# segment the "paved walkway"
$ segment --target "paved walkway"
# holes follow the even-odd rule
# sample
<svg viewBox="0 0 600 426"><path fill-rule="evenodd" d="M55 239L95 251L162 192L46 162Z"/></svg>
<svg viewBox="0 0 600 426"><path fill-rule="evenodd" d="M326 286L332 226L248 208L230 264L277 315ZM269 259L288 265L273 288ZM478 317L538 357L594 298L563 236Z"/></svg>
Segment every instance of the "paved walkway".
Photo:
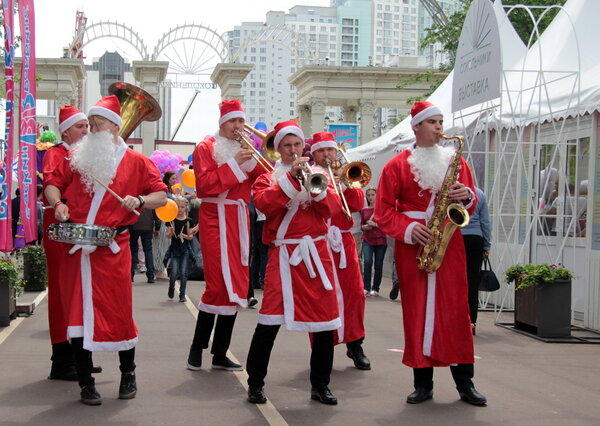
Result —
<svg viewBox="0 0 600 426"><path fill-rule="evenodd" d="M449 425L490 424L519 425L600 425L600 345L547 344L495 326L493 312L481 312L476 341L476 386L489 400L488 407L476 407L460 402L447 369L436 369L434 400L415 406L407 405L404 398L412 389L412 371L401 364L402 348L401 304L386 299L391 283L385 281L381 297L367 299L367 337L365 349L373 364L373 370L365 372L354 369L342 346L336 349L331 388L340 401L338 407L325 406L310 400L308 373L309 347L306 334L281 331L275 343L266 388L270 404L255 407L245 401L245 372L234 373L205 369L195 373L184 368L195 324L195 304L167 300L167 281L147 285L138 274L134 288L135 315L140 331L140 342L136 350L136 357L139 393L135 399L129 401L117 400L119 379L117 354L96 352L93 359L105 369L97 378L97 387L105 402L99 407L85 406L78 402L79 390L75 382L48 381L50 346L47 329L47 306L45 298L37 307L33 316L13 320L10 327L0 328L0 425L69 425L74 424L97 425L258 425L273 424L390 425L394 424ZM249 309L239 313L231 348L232 355L244 365L258 310ZM188 297L196 303L204 284L191 281ZM204 364L210 366L210 356L205 355Z"/></svg>

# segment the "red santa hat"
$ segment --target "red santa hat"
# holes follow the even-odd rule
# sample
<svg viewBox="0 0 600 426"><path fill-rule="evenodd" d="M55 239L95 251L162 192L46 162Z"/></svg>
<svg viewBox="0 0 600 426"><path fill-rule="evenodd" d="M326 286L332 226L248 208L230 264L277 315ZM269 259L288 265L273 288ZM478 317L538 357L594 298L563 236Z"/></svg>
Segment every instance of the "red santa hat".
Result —
<svg viewBox="0 0 600 426"><path fill-rule="evenodd" d="M316 150L324 148L333 148L337 149L337 143L332 133L328 132L318 132L313 135L313 139L310 150L311 154L315 152Z"/></svg>
<svg viewBox="0 0 600 426"><path fill-rule="evenodd" d="M88 113L88 117L95 115L101 116L118 125L121 126L122 122L120 115L120 109L121 107L119 99L115 95L111 95L105 97L101 99L93 106L89 109Z"/></svg>
<svg viewBox="0 0 600 426"><path fill-rule="evenodd" d="M70 105L67 105L60 108L59 115L59 133L61 134L72 126L79 121L87 119L87 116L75 107Z"/></svg>
<svg viewBox="0 0 600 426"><path fill-rule="evenodd" d="M245 121L245 113L242 106L241 102L236 99L231 100L223 100L219 106L220 110L220 114L219 125L221 125L227 121L234 118L243 118Z"/></svg>
<svg viewBox="0 0 600 426"><path fill-rule="evenodd" d="M412 117L411 122L411 126L413 126L432 116L437 115L443 115L443 114L440 108L427 101L416 101L411 109L411 115Z"/></svg>
<svg viewBox="0 0 600 426"><path fill-rule="evenodd" d="M274 147L277 151L278 146L281 141L286 135L291 134L295 135L301 138L304 143L304 135L301 129L295 121L289 120L277 124L274 129L275 133L274 142Z"/></svg>

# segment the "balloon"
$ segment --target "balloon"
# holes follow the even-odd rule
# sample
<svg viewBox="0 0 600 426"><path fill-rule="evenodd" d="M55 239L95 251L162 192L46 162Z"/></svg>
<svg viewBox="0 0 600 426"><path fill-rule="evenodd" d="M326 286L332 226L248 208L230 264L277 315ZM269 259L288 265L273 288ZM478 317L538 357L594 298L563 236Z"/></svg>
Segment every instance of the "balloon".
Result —
<svg viewBox="0 0 600 426"><path fill-rule="evenodd" d="M164 206L156 208L156 214L159 219L164 222L168 222L173 221L176 217L178 213L178 208L176 203L173 199L168 199L166 204Z"/></svg>
<svg viewBox="0 0 600 426"><path fill-rule="evenodd" d="M181 184L177 183L172 186L171 189L173 193L173 194L177 195L181 195L183 190L183 186Z"/></svg>
<svg viewBox="0 0 600 426"><path fill-rule="evenodd" d="M261 131L266 132L267 128L267 126L265 122L259 121L258 123L257 121L254 127L254 128Z"/></svg>
<svg viewBox="0 0 600 426"><path fill-rule="evenodd" d="M193 171L191 170L184 170L181 176L181 180L184 185L188 187L194 188L195 186L195 175Z"/></svg>
<svg viewBox="0 0 600 426"><path fill-rule="evenodd" d="M187 161L191 164L193 161L193 154L190 154L188 157Z"/></svg>

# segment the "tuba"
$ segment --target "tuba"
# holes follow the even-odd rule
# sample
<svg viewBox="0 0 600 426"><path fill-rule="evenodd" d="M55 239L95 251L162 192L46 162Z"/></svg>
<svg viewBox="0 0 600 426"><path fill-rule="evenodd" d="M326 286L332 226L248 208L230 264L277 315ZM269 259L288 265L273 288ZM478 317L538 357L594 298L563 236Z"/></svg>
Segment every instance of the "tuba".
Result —
<svg viewBox="0 0 600 426"><path fill-rule="evenodd" d="M149 94L144 90L134 85L123 82L115 82L109 86L108 93L115 96L119 99L121 106L120 114L122 122L119 134L125 141L132 134L142 121L157 121L162 115L162 110L156 99Z"/></svg>
<svg viewBox="0 0 600 426"><path fill-rule="evenodd" d="M428 228L433 232L433 236L430 242L426 245L420 247L417 254L418 268L429 273L435 272L440 266L451 238L454 232L457 228L466 226L469 222L469 214L463 205L456 203L452 203L448 197L450 187L456 182L460 166L460 160L464 146L464 138L460 136L447 137L440 133L441 139L450 140L456 139L458 143L457 149L451 160L447 170L441 187L436 198L433 214L427 224Z"/></svg>

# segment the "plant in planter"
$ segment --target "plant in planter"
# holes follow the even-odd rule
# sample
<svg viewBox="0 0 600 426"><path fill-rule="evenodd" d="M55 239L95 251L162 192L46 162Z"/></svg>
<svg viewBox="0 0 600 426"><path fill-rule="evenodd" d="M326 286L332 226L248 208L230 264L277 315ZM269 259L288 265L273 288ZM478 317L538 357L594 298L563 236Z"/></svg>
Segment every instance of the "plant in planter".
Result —
<svg viewBox="0 0 600 426"><path fill-rule="evenodd" d="M12 319L16 317L16 298L23 293L24 282L20 277L19 271L17 266L10 258L0 258L0 326L7 326Z"/></svg>
<svg viewBox="0 0 600 426"><path fill-rule="evenodd" d="M23 278L25 282L25 291L42 291L46 289L47 285L47 266L44 248L40 246L29 246L19 251L23 258Z"/></svg>
<svg viewBox="0 0 600 426"><path fill-rule="evenodd" d="M525 265L513 265L505 271L506 282L515 282L515 328L533 333L540 337L569 337L571 326L571 280L575 276L570 270L559 265L538 264L540 265L529 264Z"/></svg>

